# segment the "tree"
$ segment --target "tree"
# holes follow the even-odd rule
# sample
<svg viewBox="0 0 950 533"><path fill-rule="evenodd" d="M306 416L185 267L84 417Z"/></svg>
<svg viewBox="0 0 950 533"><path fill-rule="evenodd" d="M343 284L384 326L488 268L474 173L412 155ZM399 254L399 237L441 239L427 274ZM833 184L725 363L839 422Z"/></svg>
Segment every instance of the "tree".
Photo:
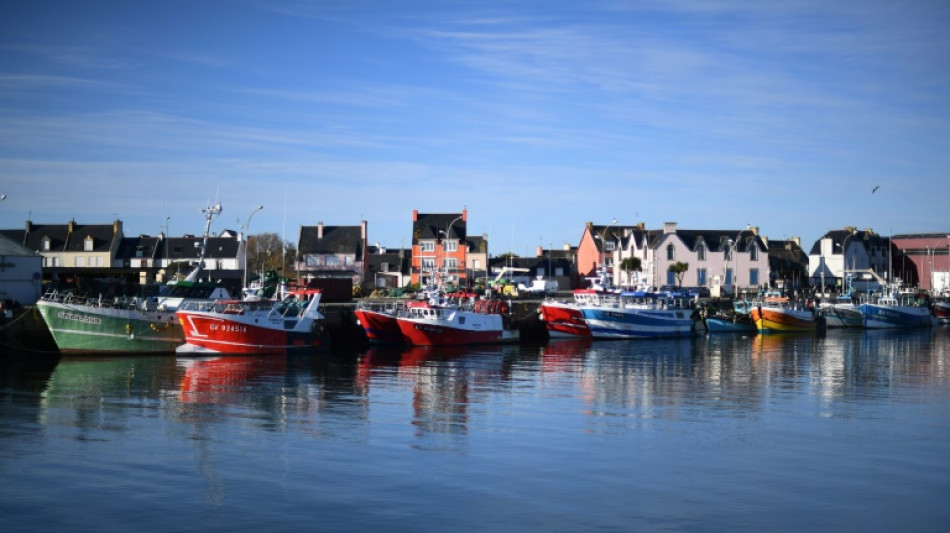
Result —
<svg viewBox="0 0 950 533"><path fill-rule="evenodd" d="M682 286L682 280L689 267L688 263L678 262L670 265L667 271L673 272L676 277L677 281L677 286L680 287Z"/></svg>
<svg viewBox="0 0 950 533"><path fill-rule="evenodd" d="M641 272L641 259L637 257L627 257L622 260L619 265L619 268L623 271L627 273L627 279L629 284L630 275L631 271Z"/></svg>
<svg viewBox="0 0 950 533"><path fill-rule="evenodd" d="M247 268L249 272L249 278L262 272L274 271L281 276L293 277L295 270L296 249L293 243L283 241L276 233L264 233L248 236L247 249Z"/></svg>

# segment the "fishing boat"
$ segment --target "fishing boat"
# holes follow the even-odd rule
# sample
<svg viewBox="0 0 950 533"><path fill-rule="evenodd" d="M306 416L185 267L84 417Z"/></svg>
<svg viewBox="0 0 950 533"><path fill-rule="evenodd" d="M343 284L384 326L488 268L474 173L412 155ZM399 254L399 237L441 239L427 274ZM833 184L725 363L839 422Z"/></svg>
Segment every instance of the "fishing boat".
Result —
<svg viewBox="0 0 950 533"><path fill-rule="evenodd" d="M358 324L363 330L368 340L374 344L403 344L403 336L396 319L398 315L406 310L406 304L404 300L382 302L371 302L363 301L358 303L354 313Z"/></svg>
<svg viewBox="0 0 950 533"><path fill-rule="evenodd" d="M595 294L591 289L579 289L574 292L574 301L566 301L554 299L545 299L539 306L539 318L545 325L550 338L591 338L590 330L579 307L579 303L585 301L588 294Z"/></svg>
<svg viewBox="0 0 950 533"><path fill-rule="evenodd" d="M748 308L748 302L744 300L735 302L732 309L717 309L710 312L706 310L703 315L706 328L709 333L754 333L757 331L756 326L749 313Z"/></svg>
<svg viewBox="0 0 950 533"><path fill-rule="evenodd" d="M207 301L231 297L226 289L214 282L200 281L212 221L221 211L221 204L202 209L206 219L203 243L199 251L199 259L193 269L184 280L171 282L163 287L159 295L146 298L132 297L105 298L101 295L94 297L84 297L68 291L49 291L37 302L37 306L59 350L65 353L114 353L133 354L174 352L185 340L181 326L175 316L175 311L186 301Z"/></svg>
<svg viewBox="0 0 950 533"><path fill-rule="evenodd" d="M788 297L780 296L766 296L751 307L750 315L759 332L793 332L816 331L818 327L817 314L812 310L807 308L799 302L793 302Z"/></svg>
<svg viewBox="0 0 950 533"><path fill-rule="evenodd" d="M508 302L496 299L481 299L472 294L458 294L454 296L429 290L426 305L406 307L405 312L397 315L396 320L405 343L414 346L481 344L518 342L520 338L519 330L512 319Z"/></svg>
<svg viewBox="0 0 950 533"><path fill-rule="evenodd" d="M281 299L248 301L244 300L222 300L210 302L185 302L176 313L183 329L186 343L177 348L176 352L186 354L218 353L235 354L285 354L293 351L320 348L326 345L323 317L318 308L322 292L317 289L289 290Z"/></svg>
<svg viewBox="0 0 950 533"><path fill-rule="evenodd" d="M579 307L594 339L628 339L691 336L703 327L703 323L689 299L674 297L668 294L637 291L623 291L618 294L601 294Z"/></svg>
<svg viewBox="0 0 950 533"><path fill-rule="evenodd" d="M824 318L826 327L833 328L858 328L863 327L863 319L859 305L851 295L843 294L837 297L830 303L823 303L819 305L820 315Z"/></svg>
<svg viewBox="0 0 950 533"><path fill-rule="evenodd" d="M895 292L888 295L882 296L873 301L869 301L861 304L860 309L865 328L870 329L901 328L925 328L937 326L937 318L931 309L929 297L925 293L915 294L903 294Z"/></svg>
<svg viewBox="0 0 950 533"><path fill-rule="evenodd" d="M554 298L547 298L540 304L538 310L540 320L545 323L546 330L550 338L591 338L592 334L581 308L587 305L593 305L604 295L610 294L615 295L620 293L609 284L609 271L602 265L597 277L587 277L590 287L574 290L572 294L573 300L566 300Z"/></svg>
<svg viewBox="0 0 950 533"><path fill-rule="evenodd" d="M935 317L936 317L939 324L950 324L950 298L945 291L942 296L935 298L933 304Z"/></svg>

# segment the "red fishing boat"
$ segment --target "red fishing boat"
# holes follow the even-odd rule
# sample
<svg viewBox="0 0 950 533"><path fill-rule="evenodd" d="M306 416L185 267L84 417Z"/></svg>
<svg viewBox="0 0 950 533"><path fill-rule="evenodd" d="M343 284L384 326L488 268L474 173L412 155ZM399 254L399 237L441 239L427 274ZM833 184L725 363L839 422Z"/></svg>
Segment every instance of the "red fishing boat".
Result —
<svg viewBox="0 0 950 533"><path fill-rule="evenodd" d="M577 303L578 293L584 294L594 292L589 289L581 289L575 292L575 301L571 302L549 299L542 302L539 307L540 320L545 323L548 334L551 338L592 337L591 332Z"/></svg>
<svg viewBox="0 0 950 533"><path fill-rule="evenodd" d="M453 298L440 293L431 293L427 305L407 308L404 313L397 316L396 320L406 344L420 346L498 343L517 342L520 338L519 331L511 319L508 303L502 300L486 299L477 299L475 295L460 294Z"/></svg>
<svg viewBox="0 0 950 533"><path fill-rule="evenodd" d="M321 294L319 289L290 290L281 300L238 301L234 300L186 303L178 309L177 316L183 328L186 343L177 349L178 353L281 354L297 349L310 349L325 346L326 340L323 325L323 316L318 310Z"/></svg>

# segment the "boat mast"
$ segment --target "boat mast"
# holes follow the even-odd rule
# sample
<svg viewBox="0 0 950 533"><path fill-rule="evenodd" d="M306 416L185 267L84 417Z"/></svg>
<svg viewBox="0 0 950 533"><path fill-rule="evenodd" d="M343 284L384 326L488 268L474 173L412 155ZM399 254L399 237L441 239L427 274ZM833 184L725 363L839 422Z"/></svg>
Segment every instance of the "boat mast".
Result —
<svg viewBox="0 0 950 533"><path fill-rule="evenodd" d="M217 216L221 213L222 207L220 203L210 206L201 210L206 219L206 223L202 243L200 247L198 262L195 267L187 277L185 281L193 282L197 281L203 269L203 263L208 243L212 221Z"/></svg>

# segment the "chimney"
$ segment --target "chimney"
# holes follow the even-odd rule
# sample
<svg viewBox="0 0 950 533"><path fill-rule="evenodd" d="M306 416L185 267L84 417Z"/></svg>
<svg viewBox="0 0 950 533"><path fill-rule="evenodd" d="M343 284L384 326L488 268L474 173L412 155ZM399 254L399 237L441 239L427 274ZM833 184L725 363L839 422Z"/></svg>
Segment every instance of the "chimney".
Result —
<svg viewBox="0 0 950 533"><path fill-rule="evenodd" d="M74 232L75 228L75 220L73 219L69 221L68 226L68 233L70 234Z"/></svg>
<svg viewBox="0 0 950 533"><path fill-rule="evenodd" d="M364 241L368 240L367 239L367 222L368 221L365 220L361 221L361 239Z"/></svg>
<svg viewBox="0 0 950 533"><path fill-rule="evenodd" d="M317 231L317 235L318 239L322 239L323 237L323 229L324 231L323 223L321 220L319 223L318 221Z"/></svg>
<svg viewBox="0 0 950 533"><path fill-rule="evenodd" d="M796 246L801 247L801 238L799 237L791 237L791 239L790 240L795 243Z"/></svg>
<svg viewBox="0 0 950 533"><path fill-rule="evenodd" d="M753 235L759 235L759 227L757 226L751 226L750 225L749 230Z"/></svg>
<svg viewBox="0 0 950 533"><path fill-rule="evenodd" d="M32 224L30 220L27 220L25 223L25 228L26 234L29 234L30 233L32 228Z"/></svg>
<svg viewBox="0 0 950 533"><path fill-rule="evenodd" d="M543 257L544 255L543 249L541 245L539 245L538 244L536 253L539 258Z"/></svg>
<svg viewBox="0 0 950 533"><path fill-rule="evenodd" d="M114 234L116 236L120 234L122 230L122 223L120 220L116 219L113 224L113 228Z"/></svg>
<svg viewBox="0 0 950 533"><path fill-rule="evenodd" d="M637 225L637 229L641 231L645 231L645 222L639 222Z"/></svg>
<svg viewBox="0 0 950 533"><path fill-rule="evenodd" d="M669 234L676 233L677 229L677 223L675 222L665 222L663 228L664 235L665 234Z"/></svg>
<svg viewBox="0 0 950 533"><path fill-rule="evenodd" d="M462 216L462 221L467 221L467 209L464 209L463 207Z"/></svg>
<svg viewBox="0 0 950 533"><path fill-rule="evenodd" d="M418 210L413 209L413 222L419 221L418 220Z"/></svg>

